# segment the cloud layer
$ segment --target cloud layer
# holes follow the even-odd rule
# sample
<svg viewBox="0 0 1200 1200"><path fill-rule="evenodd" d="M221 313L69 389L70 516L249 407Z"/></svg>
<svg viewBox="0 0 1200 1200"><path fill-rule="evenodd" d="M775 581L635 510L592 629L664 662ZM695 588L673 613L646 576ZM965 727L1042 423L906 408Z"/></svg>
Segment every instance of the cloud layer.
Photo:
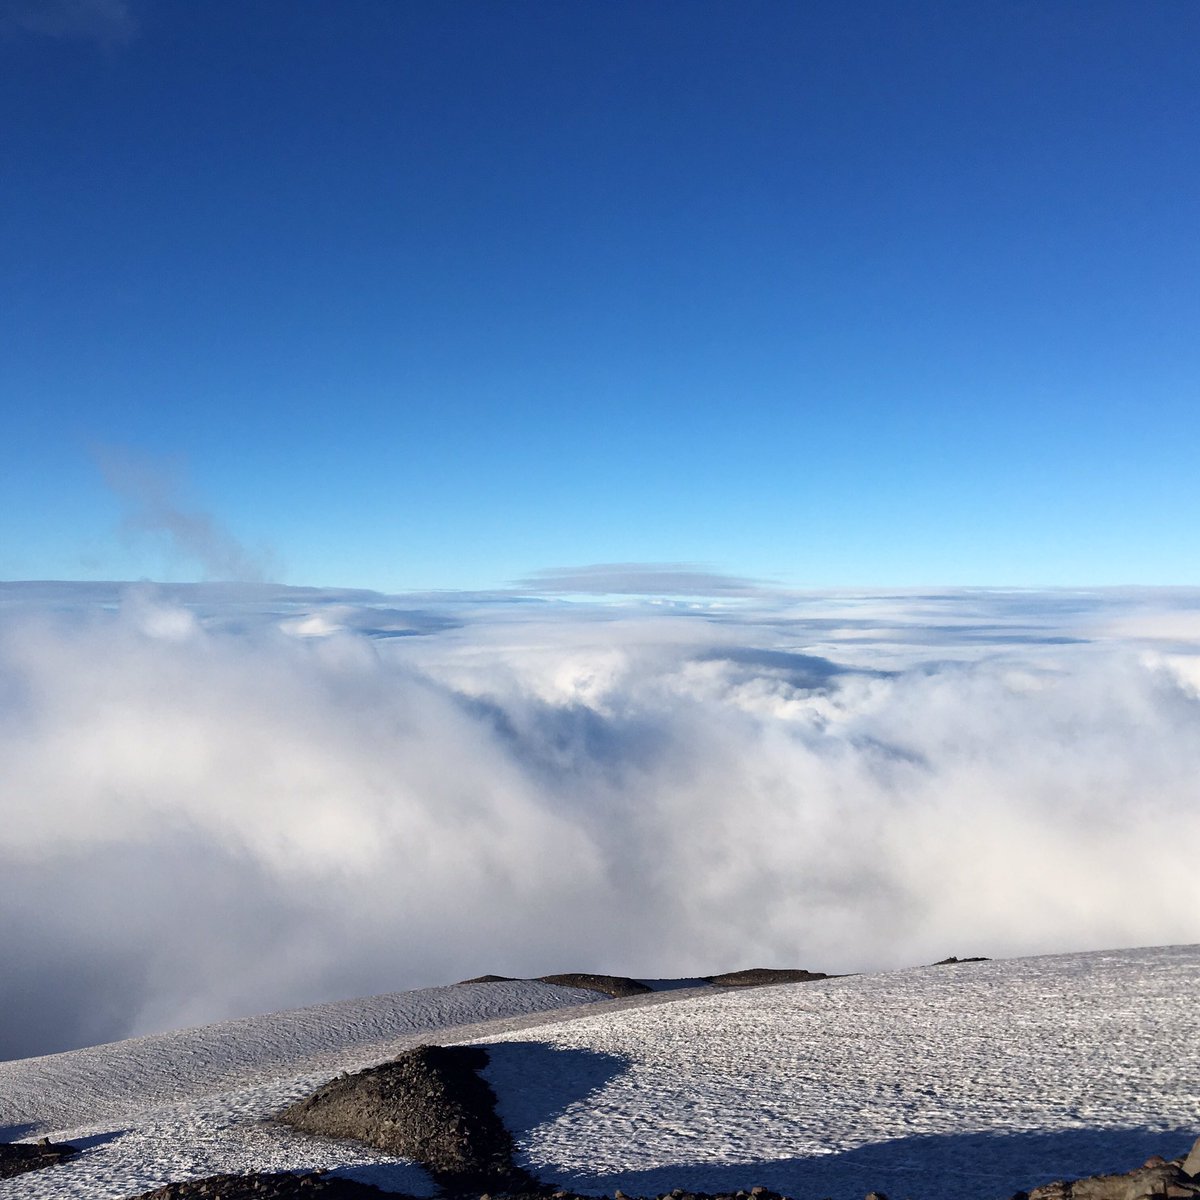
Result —
<svg viewBox="0 0 1200 1200"><path fill-rule="evenodd" d="M1191 643L1179 641L1180 598L896 597L814 598L757 610L673 611L503 603L415 608L401 599L269 590L127 590L118 605L68 588L0 591L0 905L0 1006L11 1015L0 1037L3 1058L240 1014L475 975L593 969L644 975L692 974L752 965L795 965L834 971L907 965L954 954L1005 954L1198 940L1200 888L1192 860L1200 837L1200 701Z"/></svg>

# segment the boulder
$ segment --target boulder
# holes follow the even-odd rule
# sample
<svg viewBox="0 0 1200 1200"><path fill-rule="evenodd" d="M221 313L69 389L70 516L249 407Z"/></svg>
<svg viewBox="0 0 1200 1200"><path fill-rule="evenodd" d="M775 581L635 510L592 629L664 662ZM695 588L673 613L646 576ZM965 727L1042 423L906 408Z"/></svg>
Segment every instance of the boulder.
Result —
<svg viewBox="0 0 1200 1200"><path fill-rule="evenodd" d="M1182 1160L1168 1162L1156 1157L1143 1166L1125 1174L1099 1175L1072 1181L1056 1181L1033 1189L1029 1194L1029 1200L1156 1200L1163 1197L1172 1200L1188 1200L1200 1197L1200 1179L1195 1179L1183 1169Z"/></svg>
<svg viewBox="0 0 1200 1200"><path fill-rule="evenodd" d="M1200 1139L1199 1137L1192 1147L1189 1153L1184 1160L1181 1166L1184 1173L1194 1178L1200 1177Z"/></svg>

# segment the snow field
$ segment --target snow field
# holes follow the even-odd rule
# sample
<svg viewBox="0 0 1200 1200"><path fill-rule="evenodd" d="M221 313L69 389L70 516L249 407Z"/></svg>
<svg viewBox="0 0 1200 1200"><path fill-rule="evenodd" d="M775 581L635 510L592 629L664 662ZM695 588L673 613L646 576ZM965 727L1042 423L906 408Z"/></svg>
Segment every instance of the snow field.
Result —
<svg viewBox="0 0 1200 1200"><path fill-rule="evenodd" d="M763 1184L804 1200L857 1200L875 1188L898 1200L1005 1200L1015 1191L1049 1179L1128 1169L1152 1153L1180 1153L1200 1131L1200 946L1187 946L968 964L737 991L681 991L606 1002L587 992L522 982L451 987L343 1002L0 1065L0 1138L47 1135L85 1148L63 1165L0 1182L0 1200L121 1200L171 1180L229 1171L330 1169L390 1189L430 1196L432 1184L417 1166L352 1144L306 1137L263 1120L337 1073L377 1063L422 1040L485 1042L491 1051L489 1077L527 1165L536 1175L592 1192L658 1193L678 1186L715 1191Z"/></svg>
<svg viewBox="0 0 1200 1200"><path fill-rule="evenodd" d="M521 981L428 989L318 1006L0 1064L0 1139L43 1136L84 1146L83 1153L55 1167L0 1181L0 1200L67 1200L73 1198L121 1200L171 1181L226 1172L329 1169L392 1190L432 1196L432 1182L419 1166L352 1143L323 1142L262 1121L338 1073L376 1064L421 1041L510 1028L536 1012L543 1021L551 1012L597 1001L597 993Z"/></svg>
<svg viewBox="0 0 1200 1200"><path fill-rule="evenodd" d="M800 1198L859 1200L869 1189L918 1200L991 1200L1057 1177L1130 1169L1152 1152L1179 1153L1200 1133L1200 947L1189 946L967 964L693 997L669 1006L582 1014L575 1021L498 1038L487 1074L499 1096L501 1115L517 1135L524 1164L539 1177L588 1191L655 1193L679 1186L714 1191L762 1184Z"/></svg>

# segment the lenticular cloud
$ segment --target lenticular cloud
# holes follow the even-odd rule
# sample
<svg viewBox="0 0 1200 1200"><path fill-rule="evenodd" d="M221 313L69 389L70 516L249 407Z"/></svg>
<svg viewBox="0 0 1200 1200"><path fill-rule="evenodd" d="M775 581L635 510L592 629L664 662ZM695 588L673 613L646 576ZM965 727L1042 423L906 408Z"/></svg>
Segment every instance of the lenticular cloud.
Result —
<svg viewBox="0 0 1200 1200"><path fill-rule="evenodd" d="M118 603L64 586L55 596L23 595L0 610L0 851L2 1056L14 1056L324 999L437 983L489 971L515 975L584 968L659 977L771 964L843 971L919 963L954 953L996 955L1197 940L1200 887L1192 862L1200 836L1200 704L1190 644L1154 640L1152 613L1129 635L1135 602L1107 597L1085 608L967 596L816 602L686 610L493 603L407 607L351 595L131 591Z"/></svg>

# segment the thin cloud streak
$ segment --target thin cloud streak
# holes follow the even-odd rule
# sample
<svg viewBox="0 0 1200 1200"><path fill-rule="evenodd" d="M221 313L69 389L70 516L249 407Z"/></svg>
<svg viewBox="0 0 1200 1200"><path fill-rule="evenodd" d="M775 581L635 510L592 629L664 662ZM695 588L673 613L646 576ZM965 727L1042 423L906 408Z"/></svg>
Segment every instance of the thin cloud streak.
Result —
<svg viewBox="0 0 1200 1200"><path fill-rule="evenodd" d="M122 522L122 531L128 538L162 539L172 559L199 566L206 581L262 583L278 570L271 554L264 550L252 551L210 514L185 508L178 501L178 471L122 447L94 447L93 455L107 486L120 498L126 510Z"/></svg>

